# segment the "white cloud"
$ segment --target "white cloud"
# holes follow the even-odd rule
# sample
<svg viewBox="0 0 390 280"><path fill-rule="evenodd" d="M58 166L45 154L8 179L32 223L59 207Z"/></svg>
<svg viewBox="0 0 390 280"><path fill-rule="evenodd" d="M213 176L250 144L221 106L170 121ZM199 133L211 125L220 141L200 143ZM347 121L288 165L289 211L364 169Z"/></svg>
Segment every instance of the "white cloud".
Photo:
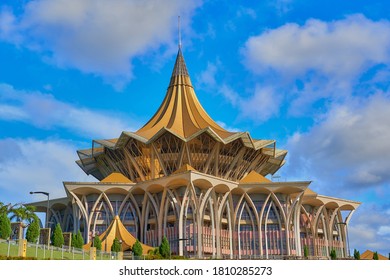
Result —
<svg viewBox="0 0 390 280"><path fill-rule="evenodd" d="M314 181L313 186L316 190L326 195L334 196L337 190L337 196L353 199L364 199L371 200L375 197L382 197L387 194L387 189L390 185L390 140L390 125L388 121L390 117L390 97L383 93L378 93L368 98L356 98L347 105L335 105L321 120L317 120L314 126L305 132L293 134L287 141L286 147L289 151L288 162L281 172L290 177L303 176L299 179L309 179Z"/></svg>
<svg viewBox="0 0 390 280"><path fill-rule="evenodd" d="M268 1L270 6L274 7L278 15L282 15L287 13L292 10L292 4L293 0L271 0L273 1Z"/></svg>
<svg viewBox="0 0 390 280"><path fill-rule="evenodd" d="M314 113L317 103L326 104L334 102L341 103L347 102L349 98L357 93L365 95L370 94L372 89L381 84L388 75L387 65L390 61L390 22L386 20L374 21L367 18L362 15L351 15L344 19L327 22L315 19L307 20L305 24L288 23L278 28L267 30L259 35L250 37L246 42L242 50L245 66L253 73L264 81L263 86L273 87L274 91L284 95L287 102L287 115L296 117L309 116ZM374 71L371 78L364 77L362 84L360 79L370 70ZM385 66L373 68L379 65Z"/></svg>
<svg viewBox="0 0 390 280"><path fill-rule="evenodd" d="M27 116L25 112L19 108L18 108L15 106L4 104L0 104L0 119L11 120L20 120L27 119Z"/></svg>
<svg viewBox="0 0 390 280"><path fill-rule="evenodd" d="M242 129L228 125L225 123L221 121L216 121L216 123L226 130L232 132L241 132L244 130Z"/></svg>
<svg viewBox="0 0 390 280"><path fill-rule="evenodd" d="M324 118L308 131L304 133L297 133L289 139L287 146L290 151L289 160L289 170L297 172L302 169L306 170L317 178L330 184L351 184L351 188L362 186L376 186L380 183L385 184L390 184L390 149L390 125L388 121L390 117L390 98L381 92L366 99L350 100L349 105L336 105L328 112Z"/></svg>
<svg viewBox="0 0 390 280"><path fill-rule="evenodd" d="M176 41L173 37L176 29L177 16L181 15L183 19L182 26L186 28L191 12L199 5L198 1L186 1L170 0L166 1L148 0L143 1L129 0L115 0L111 1L99 0L37 0L28 2L25 6L21 15L15 15L8 9L3 9L0 15L0 38L19 45L28 47L45 55L49 61L62 67L72 67L88 73L94 73L103 77L114 84L119 88L132 78L131 60L136 56L155 50L163 45L168 46Z"/></svg>
<svg viewBox="0 0 390 280"><path fill-rule="evenodd" d="M233 106L239 110L239 117L252 119L257 122L263 122L278 114L282 100L282 96L275 91L274 88L257 84L251 89L245 89L252 93L245 97L242 96L226 83L218 81L218 75L223 68L223 64L219 61L214 63L208 62L206 69L197 76L197 82L201 88L209 91L216 92L224 97L223 98Z"/></svg>
<svg viewBox="0 0 390 280"><path fill-rule="evenodd" d="M303 26L293 23L286 24L276 29L270 30L248 39L243 50L246 58L246 65L254 72L261 73L269 67L278 71L296 76L304 74L308 71L318 71L326 75L346 77L353 77L371 65L381 63L388 63L390 59L389 53L390 41L390 23L386 21L373 21L361 15L354 15L341 20L329 22L313 19L308 20Z"/></svg>
<svg viewBox="0 0 390 280"><path fill-rule="evenodd" d="M109 112L102 112L94 111L90 109L76 106L58 100L52 95L39 92L29 92L18 90L7 84L0 84L0 99L4 104L0 106L0 119L7 120L14 120L28 123L40 128L46 129L55 128L65 128L79 135L91 138L110 138L114 135L119 136L122 131L127 130L134 130L117 115Z"/></svg>
<svg viewBox="0 0 390 280"><path fill-rule="evenodd" d="M241 116L246 117L258 122L263 122L277 115L279 111L281 103L281 99L279 95L275 92L273 88L269 87L264 87L257 85L255 89L254 94L247 99L243 99L240 104L241 112Z"/></svg>
<svg viewBox="0 0 390 280"><path fill-rule="evenodd" d="M255 11L254 9L242 6L240 6L237 10L237 17L249 17L253 19L256 19L257 17L256 9Z"/></svg>
<svg viewBox="0 0 390 280"><path fill-rule="evenodd" d="M390 216L384 212L382 206L375 203L363 203L354 214L348 229L349 229L350 247L352 253L354 248L358 249L362 253L367 249L378 252L386 256L390 251L389 241L390 235Z"/></svg>
<svg viewBox="0 0 390 280"><path fill-rule="evenodd" d="M11 42L15 44L19 44L21 40L21 39L18 33L16 25L17 25L17 20L13 13L8 9L3 7L0 11L0 38L1 40L5 40Z"/></svg>
<svg viewBox="0 0 390 280"><path fill-rule="evenodd" d="M221 95L232 105L235 107L241 107L241 98L239 94L236 91L226 84L222 84L220 87L216 88Z"/></svg>
<svg viewBox="0 0 390 280"><path fill-rule="evenodd" d="M200 87L206 87L213 88L217 86L216 77L216 76L218 72L218 67L220 64L220 62L214 63L208 62L207 64L207 68L198 75L197 76L197 83L198 83Z"/></svg>
<svg viewBox="0 0 390 280"><path fill-rule="evenodd" d="M390 236L390 226L380 226L378 232L379 235L386 235Z"/></svg>
<svg viewBox="0 0 390 280"><path fill-rule="evenodd" d="M96 181L95 179L86 175L78 166L75 162L77 158L76 152L77 148L74 143L68 141L51 139L44 140L28 139L16 139L8 138L0 140L0 192L2 195L1 200L7 202L26 202L40 198L36 197L32 198L29 192L36 190L49 191L52 198L63 197L65 194L62 183L64 180L75 181ZM16 197L19 201L14 201Z"/></svg>

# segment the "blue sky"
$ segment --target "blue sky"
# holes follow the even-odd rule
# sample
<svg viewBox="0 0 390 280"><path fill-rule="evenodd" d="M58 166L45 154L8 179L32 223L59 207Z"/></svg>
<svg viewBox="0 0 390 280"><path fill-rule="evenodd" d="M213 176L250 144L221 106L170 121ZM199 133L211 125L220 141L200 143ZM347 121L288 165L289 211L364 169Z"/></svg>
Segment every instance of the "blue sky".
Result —
<svg viewBox="0 0 390 280"><path fill-rule="evenodd" d="M286 164L278 173L282 180L313 180L311 188L318 193L363 202L352 218L349 232L351 253L355 247L362 252L367 249L375 250L387 256L390 251L390 89L390 5L385 1L314 1L300 0L252 1L227 1L87 0L17 0L0 2L0 201L16 203L42 199L28 194L30 190L49 190L52 197L64 196L62 181L93 181L74 162L77 158L76 149L90 148L92 139L115 138L124 130L135 131L151 117L164 97L177 51L177 16L181 16L183 52L198 97L209 114L224 127L231 130L249 131L255 139L276 139L278 147L289 151Z"/></svg>

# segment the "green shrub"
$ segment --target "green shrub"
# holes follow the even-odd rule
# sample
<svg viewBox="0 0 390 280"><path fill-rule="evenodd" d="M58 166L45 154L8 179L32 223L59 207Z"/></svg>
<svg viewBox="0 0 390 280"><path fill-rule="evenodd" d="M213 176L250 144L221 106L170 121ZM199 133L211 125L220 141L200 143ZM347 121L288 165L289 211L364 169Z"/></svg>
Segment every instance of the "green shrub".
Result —
<svg viewBox="0 0 390 280"><path fill-rule="evenodd" d="M304 257L307 258L308 258L309 254L309 251L308 246L305 245L304 248Z"/></svg>
<svg viewBox="0 0 390 280"><path fill-rule="evenodd" d="M38 219L34 219L30 225L28 227L26 233L26 238L28 242L32 243L36 243L38 239L40 231L40 227Z"/></svg>
<svg viewBox="0 0 390 280"><path fill-rule="evenodd" d="M170 257L170 246L168 241L166 237L164 236L162 240L162 242L160 246L159 247L159 252L162 257L166 259Z"/></svg>
<svg viewBox="0 0 390 280"><path fill-rule="evenodd" d="M113 252L117 252L121 251L121 245L118 239L119 238L115 238L111 247L111 251Z"/></svg>
<svg viewBox="0 0 390 280"><path fill-rule="evenodd" d="M331 260L336 260L337 258L337 254L335 249L332 249L330 253L330 256Z"/></svg>
<svg viewBox="0 0 390 280"><path fill-rule="evenodd" d="M132 249L134 256L142 256L143 252L143 249L141 244L138 239L137 239L132 248Z"/></svg>
<svg viewBox="0 0 390 280"><path fill-rule="evenodd" d="M92 244L93 246L91 247L96 247L97 250L101 250L102 248L102 244L100 239L99 236L95 236L93 240L93 244Z"/></svg>
<svg viewBox="0 0 390 280"><path fill-rule="evenodd" d="M57 223L54 231L52 237L52 245L56 247L62 247L63 243L64 245L64 240L63 233L61 227L59 223Z"/></svg>
<svg viewBox="0 0 390 280"><path fill-rule="evenodd" d="M0 238L4 239L8 239L10 237L11 233L11 225L10 220L5 212L4 212L0 214Z"/></svg>
<svg viewBox="0 0 390 280"><path fill-rule="evenodd" d="M356 249L354 249L354 259L356 260L360 260L360 252Z"/></svg>
<svg viewBox="0 0 390 280"><path fill-rule="evenodd" d="M76 234L72 236L71 245L72 247L81 249L82 248L84 244L84 240L81 234L80 229Z"/></svg>

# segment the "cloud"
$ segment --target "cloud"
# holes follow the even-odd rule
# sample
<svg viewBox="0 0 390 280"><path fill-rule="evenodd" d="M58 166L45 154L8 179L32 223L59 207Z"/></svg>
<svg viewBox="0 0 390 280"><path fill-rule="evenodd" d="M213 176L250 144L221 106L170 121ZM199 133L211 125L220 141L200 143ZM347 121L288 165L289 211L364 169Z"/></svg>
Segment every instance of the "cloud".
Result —
<svg viewBox="0 0 390 280"><path fill-rule="evenodd" d="M390 59L389 49L390 45L390 23L384 20L375 22L361 15L352 15L344 19L330 22L313 19L308 20L303 26L293 23L286 24L276 29L267 31L257 36L250 37L247 41L243 50L247 67L256 73L260 73L270 68L295 76L304 74L308 71L318 71L326 75L345 77L352 77L358 75L364 69L372 65L380 63L388 63Z"/></svg>
<svg viewBox="0 0 390 280"><path fill-rule="evenodd" d="M380 92L368 98L352 98L348 104L340 105L334 105L332 109L309 130L301 133L297 133L289 138L287 146L290 152L289 157L288 172L295 174L303 173L316 178L322 184L328 188L342 187L342 190L352 193L360 188L375 188L382 185L390 186L390 141L390 125L388 121L390 117L390 99L387 93Z"/></svg>
<svg viewBox="0 0 390 280"><path fill-rule="evenodd" d="M370 94L372 90L380 84L384 85L384 78L388 77L388 65L390 61L390 22L386 20L373 21L362 15L350 15L343 19L327 22L316 19L308 19L305 24L288 23L275 29L267 30L260 34L249 38L242 49L244 63L248 70L263 81L263 86L273 87L275 92L282 94L287 102L287 112L289 116L300 117L318 114L316 108L325 106L317 106L318 104L343 103L356 94ZM372 77L364 75L371 71Z"/></svg>
<svg viewBox="0 0 390 280"><path fill-rule="evenodd" d="M39 128L46 129L58 128L62 129L64 128L69 130L76 134L90 138L109 138L114 135L118 135L125 130L134 130L122 119L118 115L111 112L100 112L66 103L58 100L52 95L39 92L32 92L14 89L11 85L5 84L0 84L0 99L4 104L0 104L0 119L8 121L18 121L28 123Z"/></svg>
<svg viewBox="0 0 390 280"><path fill-rule="evenodd" d="M1 200L4 202L10 202L14 203L30 201L34 199L29 194L30 191L39 190L50 192L50 196L54 198L66 196L61 182L65 180L74 181L96 181L95 179L84 174L75 162L77 158L76 152L77 148L74 142L63 140L53 139L39 140L31 138L29 139L21 139L8 138L4 139L0 139L0 192L2 195ZM15 201L15 198L20 199L20 201Z"/></svg>
<svg viewBox="0 0 390 280"><path fill-rule="evenodd" d="M217 87L216 76L218 72L219 65L222 63L218 61L215 63L208 62L207 65L206 69L199 74L196 78L197 82L199 85L199 87Z"/></svg>
<svg viewBox="0 0 390 280"><path fill-rule="evenodd" d="M197 76L197 84L202 88L208 91L216 92L224 97L227 102L239 110L239 118L248 118L258 122L264 122L278 114L282 100L282 96L273 90L275 88L255 84L253 88L246 90L251 92L246 98L242 96L226 83L217 81L220 79L219 75L224 64L219 60L214 63L208 62L206 69Z"/></svg>
<svg viewBox="0 0 390 280"><path fill-rule="evenodd" d="M390 144L388 140L390 136L389 112L390 100L388 93L379 92L368 98L360 98L356 97L345 104L334 105L329 112L316 121L315 125L306 132L297 133L289 138L286 147L289 151L286 165L281 171L290 181L292 177L296 180L308 179L313 181L312 187L315 191L325 195L354 200L362 202L353 217L349 228L351 249L357 248L362 252L368 249L380 252L385 255L390 251L389 243L390 237L389 227L390 223L389 208L388 202L382 198L390 196L389 188L390 184Z"/></svg>
<svg viewBox="0 0 390 280"><path fill-rule="evenodd" d="M240 89L240 93L223 76L224 69L222 61L208 62L206 69L198 77L198 84L204 89L221 94L227 102L239 110L239 117L259 123L265 122L280 115L281 109L288 117L301 117L310 118L320 114L326 114L328 109L335 104L347 104L355 95L362 96L368 96L374 94L378 89L387 90L389 73L390 51L390 22L385 20L377 21L370 20L362 15L350 15L343 19L327 22L315 19L310 19L304 24L288 23L278 28L265 31L259 35L248 38L241 51L244 58L244 64L253 76L253 83ZM367 179L371 176L357 175L363 176ZM369 180L376 180L374 176Z"/></svg>
<svg viewBox="0 0 390 280"><path fill-rule="evenodd" d="M358 249L362 253L367 250L377 251L383 255L387 256L390 251L389 241L390 239L390 217L384 210L383 206L376 203L363 203L354 214L348 229L349 230L350 246L352 253L354 248Z"/></svg>
<svg viewBox="0 0 390 280"><path fill-rule="evenodd" d="M275 9L278 15L281 16L291 11L292 9L292 4L293 0L273 0L271 1L267 1L269 2L268 4Z"/></svg>
<svg viewBox="0 0 390 280"><path fill-rule="evenodd" d="M241 99L240 104L241 116L247 118L251 119L258 122L264 122L273 117L278 115L281 102L281 98L279 94L276 93L272 87L265 87L258 85L256 85L253 95L246 99Z"/></svg>
<svg viewBox="0 0 390 280"><path fill-rule="evenodd" d="M224 122L220 121L216 121L216 123L226 130L232 132L239 132L243 131L243 129L239 128L229 125Z"/></svg>
<svg viewBox="0 0 390 280"><path fill-rule="evenodd" d="M38 52L45 56L46 60L61 67L69 67L78 69L84 72L97 74L120 88L133 77L131 61L137 56L141 55L164 46L172 45L176 28L177 16L181 15L183 19L182 26L186 28L192 11L199 5L198 1L186 1L170 0L166 1L148 0L143 1L129 0L115 0L111 1L97 0L37 0L26 3L21 14L15 14L9 9L3 8L0 15L0 39L25 47Z"/></svg>
<svg viewBox="0 0 390 280"><path fill-rule="evenodd" d="M390 226L380 226L378 232L379 235L385 235L390 236Z"/></svg>

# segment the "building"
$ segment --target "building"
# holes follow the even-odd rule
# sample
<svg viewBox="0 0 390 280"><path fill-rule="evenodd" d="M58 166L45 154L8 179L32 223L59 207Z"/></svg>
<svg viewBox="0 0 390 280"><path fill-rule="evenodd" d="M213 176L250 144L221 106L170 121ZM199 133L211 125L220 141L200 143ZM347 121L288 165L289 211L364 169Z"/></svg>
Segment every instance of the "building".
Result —
<svg viewBox="0 0 390 280"><path fill-rule="evenodd" d="M154 116L141 128L135 132L124 131L118 138L99 140L94 140L91 148L77 151L79 158L77 163L84 172L97 178L100 182L63 182L67 197L50 201L50 219L52 225L60 222L64 231L75 232L80 229L87 243L97 234L104 240L118 226L143 243L153 247L160 244L164 235L168 238L173 254L199 257L232 258L273 258L309 256L326 259L333 248L339 257L349 256L347 227L353 213L361 203L342 199L320 195L309 188L311 181L289 182L273 182L265 177L276 173L284 164L287 151L276 148L276 141L253 139L248 132L230 132L218 125L205 111L198 100L191 82L180 46L165 98ZM46 212L46 201L31 204L37 206L39 211ZM131 246L131 241L125 241L124 251Z"/></svg>
<svg viewBox="0 0 390 280"><path fill-rule="evenodd" d="M361 254L360 259L363 260L373 260L374 258L374 252L370 250L367 250ZM386 257L378 253L377 252L378 258L378 260L388 260L390 259Z"/></svg>

